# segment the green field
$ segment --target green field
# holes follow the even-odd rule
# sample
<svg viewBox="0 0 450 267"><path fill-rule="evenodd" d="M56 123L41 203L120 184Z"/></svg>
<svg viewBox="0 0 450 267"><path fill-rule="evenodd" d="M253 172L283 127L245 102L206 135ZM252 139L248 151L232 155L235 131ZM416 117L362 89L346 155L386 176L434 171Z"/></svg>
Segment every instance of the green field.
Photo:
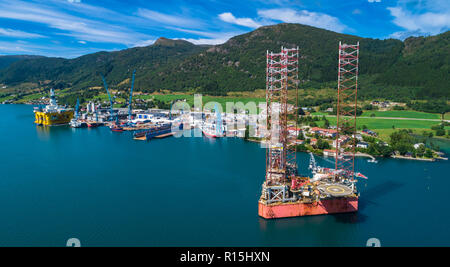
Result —
<svg viewBox="0 0 450 267"><path fill-rule="evenodd" d="M14 98L14 97L10 95L6 95L8 96L0 97L0 103L6 100L9 100Z"/></svg>
<svg viewBox="0 0 450 267"><path fill-rule="evenodd" d="M382 129L393 129L393 125L397 129L403 128L406 129L430 129L430 127L439 123L435 121L411 120L404 120L386 119L364 118L357 118L357 127L361 127L364 125L373 130ZM327 117L331 125L336 125L336 117ZM318 121L321 123L323 121Z"/></svg>
<svg viewBox="0 0 450 267"><path fill-rule="evenodd" d="M36 94L32 94L23 96L19 101L16 102L21 103L26 103L26 102L39 99L45 96L46 97L47 95L46 94L38 93Z"/></svg>
<svg viewBox="0 0 450 267"><path fill-rule="evenodd" d="M392 110L394 111L364 111L362 115L360 116L365 117L370 117L371 114L375 114L376 117L384 117L403 118L408 118L429 119L440 119L440 115L439 114L435 114L422 112L406 110L404 111L398 111Z"/></svg>
<svg viewBox="0 0 450 267"><path fill-rule="evenodd" d="M435 121L415 120L406 120L386 119L364 118L357 118L357 126L359 130L363 125L374 131L378 133L378 135L381 139L385 141L389 140L390 134L397 130L402 129L411 129L414 133L418 135L422 135L424 131L429 132L435 132L431 130L431 126L436 125L440 122ZM331 125L336 125L336 117L327 117ZM324 122L321 120L316 122L319 126L323 126ZM450 131L450 127L446 126L445 129Z"/></svg>

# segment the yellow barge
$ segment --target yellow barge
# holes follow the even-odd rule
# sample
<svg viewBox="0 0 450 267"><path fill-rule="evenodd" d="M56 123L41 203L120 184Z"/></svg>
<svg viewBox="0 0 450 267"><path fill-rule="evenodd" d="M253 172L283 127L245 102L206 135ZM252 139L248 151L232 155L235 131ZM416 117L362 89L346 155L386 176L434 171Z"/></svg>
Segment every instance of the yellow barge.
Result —
<svg viewBox="0 0 450 267"><path fill-rule="evenodd" d="M52 88L50 91L50 100L49 105L45 106L43 109L39 108L35 108L34 112L35 114L35 123L39 125L48 126L61 125L68 124L72 120L73 116L73 109L63 107L58 105L56 100L54 91Z"/></svg>

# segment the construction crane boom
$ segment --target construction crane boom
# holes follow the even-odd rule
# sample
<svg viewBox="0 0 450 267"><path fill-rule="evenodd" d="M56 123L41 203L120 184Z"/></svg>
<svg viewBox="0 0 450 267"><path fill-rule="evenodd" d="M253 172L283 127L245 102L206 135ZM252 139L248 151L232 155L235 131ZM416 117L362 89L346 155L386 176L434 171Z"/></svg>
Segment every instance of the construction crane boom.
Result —
<svg viewBox="0 0 450 267"><path fill-rule="evenodd" d="M130 93L129 101L128 112L128 120L131 121L132 113L132 97L134 85L135 78L135 74L136 70L133 70L131 86Z"/></svg>
<svg viewBox="0 0 450 267"><path fill-rule="evenodd" d="M102 78L104 86L107 92L109 98L110 104L110 113L111 119L114 118L113 104L113 100L110 93L108 89L107 83L104 76L101 74L100 74Z"/></svg>
<svg viewBox="0 0 450 267"><path fill-rule="evenodd" d="M79 117L79 106L80 104L78 96L77 99L75 110L75 117L77 121Z"/></svg>

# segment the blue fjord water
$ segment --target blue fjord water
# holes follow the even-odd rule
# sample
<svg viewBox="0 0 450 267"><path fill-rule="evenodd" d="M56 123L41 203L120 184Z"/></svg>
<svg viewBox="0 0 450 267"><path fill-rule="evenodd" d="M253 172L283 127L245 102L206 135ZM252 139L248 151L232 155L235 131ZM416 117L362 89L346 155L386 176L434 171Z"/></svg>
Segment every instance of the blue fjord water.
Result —
<svg viewBox="0 0 450 267"><path fill-rule="evenodd" d="M134 141L129 133L112 133L107 128L89 129L72 129L66 126L47 128L34 126L32 107L23 105L0 105L0 246L65 246L67 239L74 237L80 240L83 246L364 246L369 238L378 238L383 246L450 245L450 215L449 211L450 195L449 162L443 161L431 163L403 160L381 159L378 164L369 163L364 159L357 159L357 168L370 178L357 183L361 193L359 213L270 220L260 219L257 214L257 203L264 177L265 151L257 144L234 138L211 139L205 138L170 138L146 142ZM301 172L307 172L309 156L299 152L298 157ZM325 159L317 158L321 165L329 164ZM450 152L448 145L445 152Z"/></svg>

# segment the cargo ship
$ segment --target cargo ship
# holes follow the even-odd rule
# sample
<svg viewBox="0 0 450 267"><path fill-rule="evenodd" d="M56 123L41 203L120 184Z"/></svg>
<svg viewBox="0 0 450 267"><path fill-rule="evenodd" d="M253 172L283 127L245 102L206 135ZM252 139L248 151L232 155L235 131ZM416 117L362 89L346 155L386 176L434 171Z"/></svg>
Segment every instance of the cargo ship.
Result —
<svg viewBox="0 0 450 267"><path fill-rule="evenodd" d="M204 123L201 128L202 128L202 131L205 136L211 138L216 138L223 137L225 131L222 129L224 128L223 126L212 123Z"/></svg>
<svg viewBox="0 0 450 267"><path fill-rule="evenodd" d="M271 184L270 180L264 182L261 196L258 205L258 215L266 219L270 219L313 215L358 212L358 204L359 194L355 185L356 180L354 178L359 177L367 178L359 173L355 174L356 177L345 179L333 169L329 168L316 167L314 157L311 153L311 162L309 167L313 173L313 177L299 176L297 172L296 166L288 166L285 174L283 170L271 169L273 179L278 175L280 177L288 177L283 180L279 180L276 184Z"/></svg>
<svg viewBox="0 0 450 267"><path fill-rule="evenodd" d="M103 125L103 123L97 122L88 122L87 125L88 128L96 128Z"/></svg>
<svg viewBox="0 0 450 267"><path fill-rule="evenodd" d="M73 117L73 109L60 106L57 103L57 102L53 88L50 91L50 98L49 105L45 106L43 109L39 107L34 109L35 117L35 123L38 125L48 126L63 125L69 124Z"/></svg>
<svg viewBox="0 0 450 267"><path fill-rule="evenodd" d="M153 128L140 131L136 131L133 135L134 140L149 140L151 139L159 136L168 134L172 132L172 124L168 123L169 124L165 124L158 126L153 127Z"/></svg>

